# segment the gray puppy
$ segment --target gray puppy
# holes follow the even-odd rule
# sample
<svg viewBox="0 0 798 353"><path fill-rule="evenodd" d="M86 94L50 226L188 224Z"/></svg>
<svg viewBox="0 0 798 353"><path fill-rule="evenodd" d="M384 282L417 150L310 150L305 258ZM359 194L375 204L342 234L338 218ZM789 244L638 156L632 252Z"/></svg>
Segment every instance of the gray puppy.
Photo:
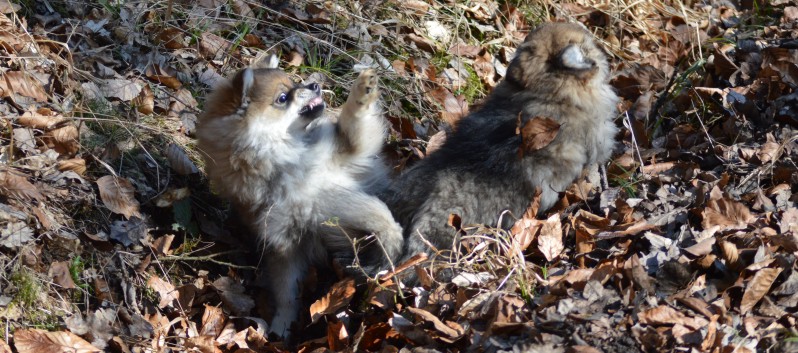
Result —
<svg viewBox="0 0 798 353"><path fill-rule="evenodd" d="M429 252L429 247L420 239L419 234L440 249L451 249L456 231L446 223L450 214L460 215L463 224L485 224L495 226L502 212L508 210L519 217L529 205L537 188L542 189L540 211L548 210L558 199L558 193L564 191L589 164L606 162L611 154L617 129L613 122L618 98L608 83L609 69L605 55L584 28L575 24L551 23L542 25L528 35L508 68L506 77L486 99L481 107L461 120L441 148L405 172L381 196L405 231L405 258L421 252ZM558 134L550 144L539 150L518 157L523 138L517 133L519 114L523 123L534 117L547 117L561 124ZM503 217L506 221L498 226L509 227L508 217Z"/></svg>

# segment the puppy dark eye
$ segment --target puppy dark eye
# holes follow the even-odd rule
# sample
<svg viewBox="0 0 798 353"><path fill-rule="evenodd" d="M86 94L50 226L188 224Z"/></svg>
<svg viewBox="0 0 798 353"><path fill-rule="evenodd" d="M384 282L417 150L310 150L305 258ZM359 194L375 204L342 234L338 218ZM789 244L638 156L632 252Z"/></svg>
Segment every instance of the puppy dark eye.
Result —
<svg viewBox="0 0 798 353"><path fill-rule="evenodd" d="M286 102L288 97L286 93L281 93L277 99L276 100L277 103L279 104L283 104Z"/></svg>

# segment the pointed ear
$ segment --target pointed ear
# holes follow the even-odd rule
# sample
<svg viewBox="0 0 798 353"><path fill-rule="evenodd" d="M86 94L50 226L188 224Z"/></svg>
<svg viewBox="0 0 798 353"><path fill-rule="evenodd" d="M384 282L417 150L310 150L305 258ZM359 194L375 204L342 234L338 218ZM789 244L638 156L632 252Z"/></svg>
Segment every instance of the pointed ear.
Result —
<svg viewBox="0 0 798 353"><path fill-rule="evenodd" d="M268 58L265 60L266 68L273 69L277 69L279 66L279 58L274 54L270 54Z"/></svg>
<svg viewBox="0 0 798 353"><path fill-rule="evenodd" d="M279 66L279 57L272 53L264 55L258 55L250 67L256 68L271 69L277 69Z"/></svg>
<svg viewBox="0 0 798 353"><path fill-rule="evenodd" d="M579 73L590 70L596 65L595 61L585 57L580 48L575 45L569 45L558 54L555 61L561 68Z"/></svg>
<svg viewBox="0 0 798 353"><path fill-rule="evenodd" d="M248 94L254 83L254 76L253 69L247 68L238 72L233 79L233 86L235 90L241 94L242 101Z"/></svg>

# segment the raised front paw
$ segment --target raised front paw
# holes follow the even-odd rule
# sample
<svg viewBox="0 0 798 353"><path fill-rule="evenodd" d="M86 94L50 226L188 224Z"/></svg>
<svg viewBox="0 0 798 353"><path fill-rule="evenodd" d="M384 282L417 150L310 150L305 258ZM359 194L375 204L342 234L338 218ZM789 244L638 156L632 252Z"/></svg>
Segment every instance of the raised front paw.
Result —
<svg viewBox="0 0 798 353"><path fill-rule="evenodd" d="M356 103L360 106L367 106L376 101L379 97L378 80L378 76L375 70L369 69L360 73L360 74L356 81L350 94L350 100Z"/></svg>

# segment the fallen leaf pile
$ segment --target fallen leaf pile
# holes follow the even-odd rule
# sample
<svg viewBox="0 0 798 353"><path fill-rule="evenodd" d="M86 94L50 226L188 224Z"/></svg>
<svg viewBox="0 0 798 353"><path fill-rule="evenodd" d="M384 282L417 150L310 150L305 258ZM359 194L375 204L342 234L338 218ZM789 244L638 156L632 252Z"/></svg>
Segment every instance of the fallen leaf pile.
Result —
<svg viewBox="0 0 798 353"><path fill-rule="evenodd" d="M798 352L798 27L798 6L789 0L717 2L571 0L561 2L416 0L263 2L243 0L74 2L70 1L0 2L0 117L0 265L0 317L7 326L0 352L385 352ZM385 151L397 172L436 151L458 123L504 76L516 46L541 21L582 22L608 51L620 104L618 144L610 164L589 169L562 196L554 209L539 215L536 197L523 215L505 214L516 222L509 231L462 223L456 214L447 221L463 235L459 255L449 264L421 255L368 282L339 277L337 267L312 269L303 288L303 308L296 342L288 344L268 335L271 302L261 285L260 250L247 245L252 240L204 178L193 136L206 93L221 79L273 52L280 55L281 66L297 79L321 82L329 105L340 106L359 71L373 67L381 74L382 104L392 128ZM518 116L519 157L547 146L561 127L546 116ZM409 272L419 279L413 288L399 282Z"/></svg>

